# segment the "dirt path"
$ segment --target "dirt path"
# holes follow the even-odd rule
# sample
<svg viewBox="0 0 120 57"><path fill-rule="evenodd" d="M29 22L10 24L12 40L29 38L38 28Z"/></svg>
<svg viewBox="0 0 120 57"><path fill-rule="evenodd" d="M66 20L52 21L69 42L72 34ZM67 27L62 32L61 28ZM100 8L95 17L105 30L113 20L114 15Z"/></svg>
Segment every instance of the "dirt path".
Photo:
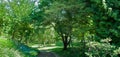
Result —
<svg viewBox="0 0 120 57"><path fill-rule="evenodd" d="M54 46L52 47L41 47L37 49L41 51L40 52L37 56L38 57L61 57L59 55L53 52L47 50L57 48L63 48L58 46ZM40 46L38 45L35 45L31 47L36 48Z"/></svg>
<svg viewBox="0 0 120 57"><path fill-rule="evenodd" d="M37 57L60 57L58 55L53 52L43 50L43 51L40 52Z"/></svg>

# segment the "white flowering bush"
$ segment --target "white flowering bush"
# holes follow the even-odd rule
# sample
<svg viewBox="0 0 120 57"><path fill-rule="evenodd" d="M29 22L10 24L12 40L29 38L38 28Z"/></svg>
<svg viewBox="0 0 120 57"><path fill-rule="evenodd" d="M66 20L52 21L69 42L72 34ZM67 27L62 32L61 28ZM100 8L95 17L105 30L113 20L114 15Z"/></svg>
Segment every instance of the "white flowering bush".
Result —
<svg viewBox="0 0 120 57"><path fill-rule="evenodd" d="M105 38L104 40L101 41L103 42L97 42L95 41L89 42L86 44L87 50L85 54L89 57L117 57L118 53L118 50L120 53L120 48L118 49L116 49L116 47L112 45L109 44L106 40ZM107 40L108 40L108 39L107 38ZM105 42L104 43L104 41L105 41Z"/></svg>
<svg viewBox="0 0 120 57"><path fill-rule="evenodd" d="M114 54L116 55L120 54L120 46L118 49L114 50Z"/></svg>

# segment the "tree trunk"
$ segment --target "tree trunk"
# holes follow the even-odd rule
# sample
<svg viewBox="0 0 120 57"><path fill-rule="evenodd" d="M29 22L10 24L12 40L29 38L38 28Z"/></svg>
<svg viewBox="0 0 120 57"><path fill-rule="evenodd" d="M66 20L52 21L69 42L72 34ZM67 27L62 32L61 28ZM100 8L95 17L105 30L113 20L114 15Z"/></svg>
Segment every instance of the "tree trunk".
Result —
<svg viewBox="0 0 120 57"><path fill-rule="evenodd" d="M64 45L63 50L67 50L67 46L68 46L65 42Z"/></svg>
<svg viewBox="0 0 120 57"><path fill-rule="evenodd" d="M71 38L71 36L69 40L68 36L64 35L66 36L62 36L63 45L63 47L64 45L63 50L67 50L68 48L69 43L70 45Z"/></svg>

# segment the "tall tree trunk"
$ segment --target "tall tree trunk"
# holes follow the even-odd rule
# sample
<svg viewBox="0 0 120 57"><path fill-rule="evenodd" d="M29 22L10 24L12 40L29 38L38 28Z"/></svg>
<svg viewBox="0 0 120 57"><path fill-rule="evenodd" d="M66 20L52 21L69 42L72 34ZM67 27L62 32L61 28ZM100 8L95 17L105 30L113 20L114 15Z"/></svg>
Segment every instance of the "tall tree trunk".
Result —
<svg viewBox="0 0 120 57"><path fill-rule="evenodd" d="M62 35L63 46L63 50L67 50L68 48L69 43L70 45L71 37L69 39L67 35L64 36Z"/></svg>
<svg viewBox="0 0 120 57"><path fill-rule="evenodd" d="M63 50L67 50L67 46L68 46L65 42L64 45Z"/></svg>
<svg viewBox="0 0 120 57"><path fill-rule="evenodd" d="M64 44L63 50L67 50L67 46L68 46L67 42L67 38L63 38L65 39L63 42L63 46Z"/></svg>

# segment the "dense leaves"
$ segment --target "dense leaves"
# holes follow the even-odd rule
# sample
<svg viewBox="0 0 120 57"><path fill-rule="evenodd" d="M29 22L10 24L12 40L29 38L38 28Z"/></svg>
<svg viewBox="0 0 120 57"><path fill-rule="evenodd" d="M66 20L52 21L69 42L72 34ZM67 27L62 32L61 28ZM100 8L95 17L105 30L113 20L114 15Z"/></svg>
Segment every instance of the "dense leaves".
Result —
<svg viewBox="0 0 120 57"><path fill-rule="evenodd" d="M119 49L120 50L119 46L120 46L120 21L120 1L116 0L0 0L0 36L5 36L3 37L8 38L11 40L19 43L19 42L27 45L38 44L41 46L44 46L48 45L53 44L63 45L63 49L66 51L69 45L72 45L72 47L76 47L81 49L82 48L86 48L80 53L84 54L81 56L85 57L85 55L89 56L90 57L97 57L95 56L102 57L111 56L116 56L120 53ZM22 46L23 49L19 48L17 49L26 50L29 54L29 48L27 51L26 47L27 48L26 46ZM7 45L7 43L3 41L0 42L2 42ZM108 39L106 40L100 40L102 39ZM62 42L63 44L60 43Z"/></svg>
<svg viewBox="0 0 120 57"><path fill-rule="evenodd" d="M120 13L118 6L119 8L119 1L117 0L113 1L105 0L97 1L91 0L90 2L89 0L89 4L90 6L88 7L92 7L90 9L92 10L89 12L93 13L92 19L93 17L93 23L95 27L94 26L96 37L97 35L99 39L104 38L104 39L106 38L110 38L113 40L109 43L116 45L120 46L118 45L120 44L118 39L117 41L118 38L119 40L119 22L120 24L119 19L119 11Z"/></svg>

